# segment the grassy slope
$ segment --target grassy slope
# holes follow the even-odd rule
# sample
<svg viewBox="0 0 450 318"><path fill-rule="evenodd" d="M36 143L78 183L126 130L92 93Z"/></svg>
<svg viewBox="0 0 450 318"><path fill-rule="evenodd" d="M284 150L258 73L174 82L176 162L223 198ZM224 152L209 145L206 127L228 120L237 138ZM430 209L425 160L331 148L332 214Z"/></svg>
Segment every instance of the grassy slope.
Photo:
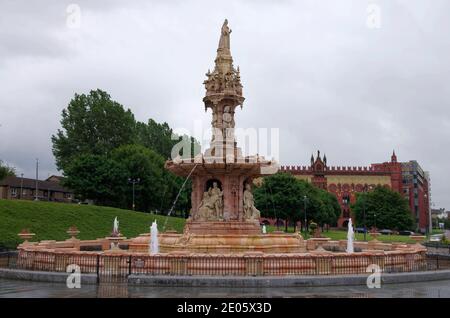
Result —
<svg viewBox="0 0 450 318"><path fill-rule="evenodd" d="M0 247L15 248L21 241L17 235L21 229L28 228L36 235L34 240L44 240L48 239L61 240L69 238L65 231L72 225L76 225L80 231L78 238L83 239L95 239L100 237L104 237L110 234L114 217L118 217L121 233L127 237L133 237L149 231L150 224L156 219L158 224L158 228L161 230L166 220L165 216L130 211L113 208L94 206L70 204L11 200L0 200ZM168 217L167 220L166 230L172 229L182 232L185 220L180 218Z"/></svg>
<svg viewBox="0 0 450 318"><path fill-rule="evenodd" d="M380 235L376 238L382 242L396 242L411 243L415 242L407 236L395 235ZM322 232L322 236L331 238L333 240L347 240L347 232L343 230L338 231L336 230L331 230L327 232L327 231ZM356 240L360 241L364 241L364 234L360 233L355 233ZM272 231L276 230L276 227L270 226L268 228L268 232L272 232ZM372 238L368 232L367 236L367 240L371 240ZM293 232L293 228L288 228L288 232ZM279 229L284 231L284 226Z"/></svg>
<svg viewBox="0 0 450 318"><path fill-rule="evenodd" d="M113 219L116 215L119 221L122 234L127 237L133 237L149 231L150 223L156 219L161 231L166 220L166 216L163 216L105 207L69 204L12 200L0 200L0 247L15 248L21 241L17 234L24 228L28 228L37 235L34 240L42 240L49 239L62 240L68 238L66 231L70 225L76 225L80 231L79 239L94 239L107 236L111 232ZM173 229L182 233L185 220L180 218L167 217L167 221L166 230ZM407 236L392 235L392 236L380 235L378 239L385 242L395 241L412 243L413 241ZM334 240L346 239L347 233L343 231L326 231L321 234ZM357 233L356 240L363 240L363 234ZM268 226L268 232L275 231L276 227ZM294 230L289 228L288 233ZM367 239L371 239L370 234Z"/></svg>

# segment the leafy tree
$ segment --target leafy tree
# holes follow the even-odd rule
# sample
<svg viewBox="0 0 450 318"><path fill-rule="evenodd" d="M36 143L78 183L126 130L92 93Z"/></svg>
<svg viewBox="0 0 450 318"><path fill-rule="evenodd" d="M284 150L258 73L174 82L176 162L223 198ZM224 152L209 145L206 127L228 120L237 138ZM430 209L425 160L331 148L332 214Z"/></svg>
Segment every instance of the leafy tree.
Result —
<svg viewBox="0 0 450 318"><path fill-rule="evenodd" d="M135 199L136 209L142 211L147 211L159 209L165 193L170 192L173 185L172 182L166 182L172 178L167 174L170 173L164 170L164 160L162 156L152 150L140 145L124 145L112 151L111 159L117 163L125 174L123 181L126 189L122 195L125 197L126 207L128 208L132 207L132 185L128 179L141 179L135 186Z"/></svg>
<svg viewBox="0 0 450 318"><path fill-rule="evenodd" d="M366 218L365 216L366 225L368 228L372 227L394 229L395 230L408 230L413 228L414 221L409 208L408 202L401 194L386 187L378 186L372 192L358 194L356 202L352 205L352 209L355 215L357 225L364 225L364 210Z"/></svg>
<svg viewBox="0 0 450 318"><path fill-rule="evenodd" d="M78 197L84 200L93 200L96 204L119 207L124 207L126 203L125 195L127 186L126 182L127 178L127 174L123 167L115 161L105 156L92 154L82 154L74 159L66 168L64 172L65 176L64 185L75 191Z"/></svg>
<svg viewBox="0 0 450 318"><path fill-rule="evenodd" d="M323 228L324 225L331 225L336 223L338 219L341 214L341 208L335 195L332 194L322 189L317 189L317 195L321 203L316 215L314 219L318 222L319 225Z"/></svg>
<svg viewBox="0 0 450 318"><path fill-rule="evenodd" d="M8 176L15 176L16 174L15 170L14 168L4 164L3 161L0 160L0 180L1 180Z"/></svg>
<svg viewBox="0 0 450 318"><path fill-rule="evenodd" d="M446 219L444 222L444 225L445 229L449 229L450 231L450 219Z"/></svg>
<svg viewBox="0 0 450 318"><path fill-rule="evenodd" d="M186 179L176 176L169 172L168 174L172 176L171 185L172 183L172 191L170 195L170 200L165 200L166 204L171 204L167 206L166 211L170 210L174 201L177 197L179 191L181 191L176 202L174 207L173 214L174 216L178 211L181 213L179 216L187 218L189 215L191 204L192 183L191 180L187 180L182 189L182 187L185 180Z"/></svg>
<svg viewBox="0 0 450 318"><path fill-rule="evenodd" d="M199 152L199 143L193 138L185 135L172 139L173 131L167 123L160 124L151 119L146 123L136 122L130 110L125 111L123 106L112 100L106 92L97 89L87 94L76 94L62 114L61 129L52 137L53 149L58 169L63 170L67 179L66 185L72 188L80 198L93 200L98 204L127 208L132 207L132 185L127 180L141 178L135 188L136 200L136 209L143 211L153 210L168 211L185 180L176 176L164 169L164 161L171 156L172 148L182 140L189 145L194 156ZM191 184L189 180L182 189L174 208L185 214L189 212L191 192ZM107 170L111 168L111 176L107 175ZM183 157L191 154L182 153Z"/></svg>
<svg viewBox="0 0 450 318"><path fill-rule="evenodd" d="M281 219L285 220L286 228L289 220L295 221L302 204L303 204L303 198L301 195L301 191L298 180L290 174L280 172L264 178L264 180L261 186L255 189L254 194L256 205L261 212L262 216L276 219L278 225L278 220Z"/></svg>
<svg viewBox="0 0 450 318"><path fill-rule="evenodd" d="M166 122L162 123L163 124L158 123L152 119L149 119L147 124L139 122L137 124L137 142L159 153L166 159L170 158L171 150L173 146L178 140L172 140L173 131Z"/></svg>
<svg viewBox="0 0 450 318"><path fill-rule="evenodd" d="M185 157L189 157L194 156L200 152L200 144L193 138L186 135L179 136L173 132L172 128L165 122L161 124L156 122L152 119L149 119L147 124L139 122L137 124L137 143L141 144L149 148L154 150L160 154L166 159L172 158L172 150L176 144L183 140L185 142L190 144L190 149L189 153L179 154Z"/></svg>
<svg viewBox="0 0 450 318"><path fill-rule="evenodd" d="M75 94L75 96L70 102L67 108L62 111L62 116L61 123L63 130L58 130L57 134L52 136L53 151L58 169L65 170L74 158L82 154L105 155L109 154L112 150L122 145L134 143L135 135L135 121L134 116L129 109L125 111L122 105L112 100L106 92L99 90L92 90L88 95L82 94Z"/></svg>
<svg viewBox="0 0 450 318"><path fill-rule="evenodd" d="M76 157L65 171L65 185L74 190L81 199L91 199L97 204L131 209L133 200L131 179L140 179L135 186L135 209L141 211L168 211L181 186L183 180L164 169L164 162L163 157L152 150L140 145L126 145L117 148L112 151L109 157L105 156L87 154ZM175 208L185 212L190 204L189 183L183 190L176 203Z"/></svg>
<svg viewBox="0 0 450 318"><path fill-rule="evenodd" d="M301 191L300 192L303 199L306 195L306 214L307 224L313 221L323 228L324 224L335 224L341 213L341 209L335 196L322 189L321 189L306 181L302 180L298 180ZM303 221L305 213L305 204L303 204L299 215L298 214L298 219Z"/></svg>
<svg viewBox="0 0 450 318"><path fill-rule="evenodd" d="M304 221L305 215L305 204L306 206L306 216L307 224L313 221L323 227L326 224L331 224L335 223L342 212L335 196L303 180L299 180L290 174L282 173L278 173L265 178L261 186L255 189L255 198L256 204L262 215L266 217L285 220L286 228L289 221L294 222L294 227L297 221Z"/></svg>

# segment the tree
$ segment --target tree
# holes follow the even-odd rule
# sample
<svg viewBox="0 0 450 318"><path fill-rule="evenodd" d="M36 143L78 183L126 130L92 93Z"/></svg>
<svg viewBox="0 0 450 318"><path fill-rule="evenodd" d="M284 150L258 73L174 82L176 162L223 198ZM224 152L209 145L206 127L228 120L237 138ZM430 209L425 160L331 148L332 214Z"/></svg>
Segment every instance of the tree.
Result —
<svg viewBox="0 0 450 318"><path fill-rule="evenodd" d="M254 190L255 203L257 207L261 212L262 216L276 219L278 225L278 220L281 219L285 220L286 231L289 220L296 220L296 217L303 203L301 193L301 191L298 180L290 174L280 172L264 178L262 185Z"/></svg>
<svg viewBox="0 0 450 318"><path fill-rule="evenodd" d="M378 186L373 191L366 193L358 193L356 202L352 206L357 225L364 225L364 211L365 213L365 222L367 227L387 228L397 230L409 230L413 228L414 221L409 208L408 202L401 194L386 187Z"/></svg>
<svg viewBox="0 0 450 318"><path fill-rule="evenodd" d="M341 213L341 209L335 196L329 193L325 190L321 189L306 181L302 180L298 180L300 188L300 192L303 199L306 195L306 214L307 224L313 221L323 228L324 225L336 223ZM298 219L300 220L304 220L305 210L305 206L303 203Z"/></svg>
<svg viewBox="0 0 450 318"><path fill-rule="evenodd" d="M174 208L186 214L190 208L191 184L189 180L182 189L183 180L164 169L164 161L171 156L173 148L182 140L195 156L199 151L199 143L193 138L185 135L177 137L167 123L159 124L152 119L148 120L147 124L135 121L134 116L129 109L125 111L122 105L112 100L106 92L96 89L88 94L76 94L62 114L61 124L62 128L52 137L53 149L58 169L62 170L67 179L66 185L71 187L80 198L93 200L99 204L128 208L132 207L132 186L127 179L141 179L135 188L137 210L145 211L153 210L168 211L179 191L181 190ZM111 169L111 176L107 175L108 169ZM183 157L192 155L183 153Z"/></svg>
<svg viewBox="0 0 450 318"><path fill-rule="evenodd" d="M70 165L67 166L64 172L65 176L64 185L75 191L78 197L84 200L93 200L96 204L119 207L124 207L126 203L125 195L127 186L126 182L127 174L125 170L115 161L105 156L92 154L82 154L71 161Z"/></svg>
<svg viewBox="0 0 450 318"><path fill-rule="evenodd" d="M315 215L315 219L322 228L326 225L331 225L336 224L341 214L341 208L337 199L336 196L322 189L318 189L318 196L321 203L320 207L316 216Z"/></svg>
<svg viewBox="0 0 450 318"><path fill-rule="evenodd" d="M149 119L147 124L141 122L137 123L137 142L159 153L166 159L170 158L171 150L173 146L177 141L172 139L173 131L166 122L161 124L156 122L152 119Z"/></svg>
<svg viewBox="0 0 450 318"><path fill-rule="evenodd" d="M284 219L286 227L290 220L295 224L299 221L303 221L305 217L305 195L306 197L306 216L307 224L312 221L316 222L322 227L326 224L332 224L336 222L340 215L341 209L335 196L324 190L318 188L308 182L296 178L290 174L284 173L278 173L264 178L261 187L255 189L254 193L256 205L264 217L279 219Z"/></svg>
<svg viewBox="0 0 450 318"><path fill-rule="evenodd" d="M125 192L122 194L125 198L125 207L130 208L132 205L132 184L129 183L128 179L135 179L139 178L140 182L135 185L135 199L136 209L142 211L147 211L159 209L164 205L164 198L171 199L166 193L171 193L173 182L171 182L171 176L168 176L168 172L164 169L164 161L163 157L154 151L141 145L124 145L112 151L111 158L120 167L124 174L123 184L125 185Z"/></svg>
<svg viewBox="0 0 450 318"><path fill-rule="evenodd" d="M169 159L172 155L172 150L176 144L177 144L181 141L190 144L190 150L188 154L182 153L184 158L194 156L200 152L200 144L192 137L186 135L180 136L174 133L172 129L166 122L161 124L156 122L152 119L149 119L147 124L138 122L136 126L137 132L137 143L141 144L157 152L162 155L164 159Z"/></svg>
<svg viewBox="0 0 450 318"><path fill-rule="evenodd" d="M66 169L64 184L75 191L81 199L93 200L96 204L131 209L133 199L131 179L140 179L135 186L135 206L137 211L168 211L181 187L183 180L164 169L164 158L154 151L141 145L126 145L114 149L109 156L86 154L76 157ZM189 185L181 193L176 203L175 208L185 211L190 203Z"/></svg>
<svg viewBox="0 0 450 318"><path fill-rule="evenodd" d="M61 123L63 130L58 130L57 134L52 136L53 151L58 169L65 170L74 158L82 154L105 155L109 154L112 150L122 145L134 143L135 137L136 123L133 115L130 110L124 110L122 105L112 100L106 92L99 90L92 90L89 95L81 94L75 94L75 96L70 102L67 108L62 111L62 116Z"/></svg>
<svg viewBox="0 0 450 318"><path fill-rule="evenodd" d="M8 176L15 176L16 174L15 170L14 168L7 165L3 163L4 162L0 160L0 180L1 180Z"/></svg>

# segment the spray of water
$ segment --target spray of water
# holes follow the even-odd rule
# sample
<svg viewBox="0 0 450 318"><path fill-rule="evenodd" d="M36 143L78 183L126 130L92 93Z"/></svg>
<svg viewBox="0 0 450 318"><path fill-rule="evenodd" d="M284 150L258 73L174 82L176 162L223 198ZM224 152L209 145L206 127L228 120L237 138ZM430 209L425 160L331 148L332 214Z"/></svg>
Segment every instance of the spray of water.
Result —
<svg viewBox="0 0 450 318"><path fill-rule="evenodd" d="M354 238L354 232L351 218L348 223L347 243L347 247L346 252L349 253L354 253L354 244L353 246Z"/></svg>
<svg viewBox="0 0 450 318"><path fill-rule="evenodd" d="M198 165L198 163L196 163L184 181L173 203L171 208L168 213L165 219L163 227L163 231L165 231L168 219L169 216L171 215L176 204L180 195L186 184L188 179L189 179L193 172L196 168Z"/></svg>
<svg viewBox="0 0 450 318"><path fill-rule="evenodd" d="M150 254L154 255L155 254L159 253L159 249L158 232L156 220L152 223L150 230L151 237L150 244Z"/></svg>

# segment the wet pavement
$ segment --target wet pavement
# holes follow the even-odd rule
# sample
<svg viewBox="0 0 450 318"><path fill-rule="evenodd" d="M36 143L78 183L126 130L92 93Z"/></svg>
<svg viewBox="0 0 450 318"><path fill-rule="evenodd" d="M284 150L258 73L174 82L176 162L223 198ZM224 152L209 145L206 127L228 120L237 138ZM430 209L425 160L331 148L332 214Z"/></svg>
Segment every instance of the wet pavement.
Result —
<svg viewBox="0 0 450 318"><path fill-rule="evenodd" d="M8 297L13 298L65 298L69 297L80 298L113 297L130 298L157 297L164 298L168 297L191 298L223 298L246 297L254 298L263 297L296 297L315 298L319 297L370 298L450 298L450 280L415 283L395 284L383 284L380 289L369 289L365 286L308 287L272 288L225 288L203 287L199 288L185 287L152 287L130 286L123 284L84 285L79 289L68 289L65 284L55 283L46 283L0 279L0 298Z"/></svg>

